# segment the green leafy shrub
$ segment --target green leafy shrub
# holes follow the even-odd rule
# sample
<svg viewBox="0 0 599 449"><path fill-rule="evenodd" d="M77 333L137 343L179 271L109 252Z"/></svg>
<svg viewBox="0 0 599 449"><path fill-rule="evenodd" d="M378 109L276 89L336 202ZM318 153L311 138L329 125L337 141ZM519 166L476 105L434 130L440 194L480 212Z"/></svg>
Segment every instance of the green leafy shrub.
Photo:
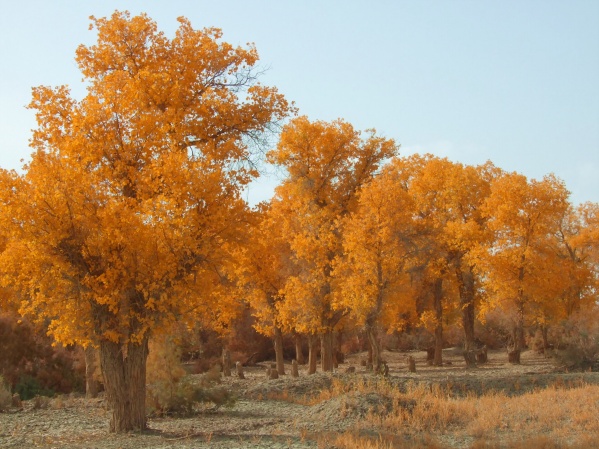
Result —
<svg viewBox="0 0 599 449"><path fill-rule="evenodd" d="M25 374L20 377L18 382L15 387L15 390L19 395L22 400L28 400L36 397L37 396L47 396L52 397L56 393L51 389L43 387L38 379L29 375Z"/></svg>

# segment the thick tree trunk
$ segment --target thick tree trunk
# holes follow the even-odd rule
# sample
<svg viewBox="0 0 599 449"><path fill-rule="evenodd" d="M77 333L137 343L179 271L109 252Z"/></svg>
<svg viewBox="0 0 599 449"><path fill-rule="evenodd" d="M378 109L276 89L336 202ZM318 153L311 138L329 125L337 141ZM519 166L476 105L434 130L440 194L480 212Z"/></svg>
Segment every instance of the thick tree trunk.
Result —
<svg viewBox="0 0 599 449"><path fill-rule="evenodd" d="M379 343L376 329L374 325L367 324L365 329L368 339L372 353L372 365L375 372L379 372L381 364L381 348Z"/></svg>
<svg viewBox="0 0 599 449"><path fill-rule="evenodd" d="M514 348L520 351L525 348L526 344L524 328L525 328L524 309L524 301L519 301L517 314L516 325L515 325L513 338L514 342Z"/></svg>
<svg viewBox="0 0 599 449"><path fill-rule="evenodd" d="M276 362L276 368L279 375L285 375L284 361L283 346L283 338L281 329L275 326L274 335L274 343Z"/></svg>
<svg viewBox="0 0 599 449"><path fill-rule="evenodd" d="M145 408L146 386L146 362L148 354L148 337L138 344L130 343L125 346L106 340L100 342L100 357L107 402L112 411L112 415L109 428L110 432L122 433L132 431L140 431L146 429L146 412Z"/></svg>
<svg viewBox="0 0 599 449"><path fill-rule="evenodd" d="M86 398L96 398L98 394L98 382L96 378L96 350L90 345L84 349L86 372L85 376L86 378Z"/></svg>
<svg viewBox="0 0 599 449"><path fill-rule="evenodd" d="M333 355L334 345L333 331L328 330L321 335L321 368L323 372L328 372L333 371L334 367Z"/></svg>
<svg viewBox="0 0 599 449"><path fill-rule="evenodd" d="M442 366L443 362L442 358L443 340L443 306L442 302L443 296L443 280L440 278L435 280L433 289L435 316L437 322L434 333L435 341L435 351L433 363L436 366Z"/></svg>
<svg viewBox="0 0 599 449"><path fill-rule="evenodd" d="M303 365L306 363L303 351L302 344L302 340L300 335L299 334L295 334L295 342L296 360L299 365Z"/></svg>
<svg viewBox="0 0 599 449"><path fill-rule="evenodd" d="M308 374L312 374L316 373L317 367L318 345L318 341L317 337L313 335L309 335L308 338L309 343L308 370Z"/></svg>

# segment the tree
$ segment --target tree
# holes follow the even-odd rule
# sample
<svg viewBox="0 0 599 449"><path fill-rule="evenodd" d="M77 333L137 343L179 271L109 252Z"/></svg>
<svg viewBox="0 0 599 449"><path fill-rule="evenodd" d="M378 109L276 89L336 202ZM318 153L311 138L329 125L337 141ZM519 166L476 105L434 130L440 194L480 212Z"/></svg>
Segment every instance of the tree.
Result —
<svg viewBox="0 0 599 449"><path fill-rule="evenodd" d="M562 182L553 176L546 176L541 181L529 180L524 176L516 173L505 173L491 184L491 193L484 205L485 214L489 217L487 222L490 230L494 233L493 243L481 255L478 267L484 275L487 300L486 308L501 307L513 317L512 338L512 361L519 363L520 352L524 344L524 332L527 316L534 316L536 306L557 295L560 285L549 273L560 265L552 248L553 238L559 229L559 224L568 207L568 193Z"/></svg>
<svg viewBox="0 0 599 449"><path fill-rule="evenodd" d="M213 309L223 316L229 311L219 306L224 267L231 263L231 250L242 239L246 206L239 193L256 174L251 164L250 140L259 138L273 121L283 119L290 107L275 89L257 84L255 66L259 56L254 48L236 48L222 41L219 29L196 30L182 17L174 39L168 39L146 15L130 17L128 13L116 12L109 18L91 19L99 34L96 45L78 47L76 60L87 84L87 94L80 102L70 97L68 87L35 87L30 107L35 110L38 125L32 137L33 157L24 174L3 173L0 193L2 224L10 229L10 242L2 254L3 282L17 286L24 296L20 311L50 321L50 331L59 342L98 346L108 402L112 409L110 431L119 432L145 428L145 372L149 336L176 320L189 319Z"/></svg>
<svg viewBox="0 0 599 449"><path fill-rule="evenodd" d="M281 216L282 231L292 250L300 274L289 277L284 289L285 301L281 308L283 319L298 332L319 335L321 339L321 354L322 370L327 371L333 370L333 330L343 316L345 311L335 309L333 298L335 287L332 271L335 258L342 250L342 238L339 220L356 208L357 193L363 184L372 178L381 163L395 154L397 148L394 141L377 136L373 130L365 139L350 124L340 120L330 123L319 121L311 122L305 117L298 117L290 122L283 130L277 148L268 154L269 161L286 169L288 177L276 190L276 195L272 203L273 214Z"/></svg>
<svg viewBox="0 0 599 449"><path fill-rule="evenodd" d="M288 277L292 274L293 265L289 245L281 236L280 225L270 211L268 205L264 204L254 213L254 218L246 243L239 254L236 272L239 285L245 298L252 308L253 314L256 319L255 329L264 335L274 338L275 354L278 374L285 374L283 354L283 336L284 324L279 316L278 308L283 299L281 295Z"/></svg>
<svg viewBox="0 0 599 449"><path fill-rule="evenodd" d="M411 212L413 208L410 197L406 189L402 188L402 172L393 170L393 162L372 180L363 186L359 195L358 208L343 220L343 254L337 256L333 275L340 287L335 296L335 308L346 309L351 317L365 330L372 352L372 363L376 373L381 369L381 349L378 336L378 328L382 327L388 331L402 329L406 323L404 318L414 314L414 297L407 268L412 257L413 243L415 238Z"/></svg>

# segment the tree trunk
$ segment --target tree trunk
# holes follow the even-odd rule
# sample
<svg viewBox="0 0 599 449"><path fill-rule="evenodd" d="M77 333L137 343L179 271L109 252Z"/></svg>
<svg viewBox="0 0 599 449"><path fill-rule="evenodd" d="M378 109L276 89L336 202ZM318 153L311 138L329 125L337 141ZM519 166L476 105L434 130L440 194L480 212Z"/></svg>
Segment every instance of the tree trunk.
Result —
<svg viewBox="0 0 599 449"><path fill-rule="evenodd" d="M84 350L85 362L86 370L85 374L86 380L86 398L96 398L98 394L98 382L96 378L96 352L94 348L89 344Z"/></svg>
<svg viewBox="0 0 599 449"><path fill-rule="evenodd" d="M296 333L294 338L295 340L296 360L299 365L305 365L305 359L302 346L302 340L300 335Z"/></svg>
<svg viewBox="0 0 599 449"><path fill-rule="evenodd" d="M524 328L525 327L524 318L524 302L522 301L518 303L518 308L516 324L514 330L514 337L513 335L514 343L514 349L520 351L525 348L526 344Z"/></svg>
<svg viewBox="0 0 599 449"><path fill-rule="evenodd" d="M435 280L433 288L434 301L435 317L437 322L434 333L435 341L435 351L433 364L436 366L442 366L443 362L442 360L443 338L443 306L442 302L443 296L443 280L440 278Z"/></svg>
<svg viewBox="0 0 599 449"><path fill-rule="evenodd" d="M368 338L370 345L372 353L372 365L375 372L379 371L381 363L381 348L377 336L377 332L375 326L367 323L366 328L366 334Z"/></svg>
<svg viewBox="0 0 599 449"><path fill-rule="evenodd" d="M309 364L308 370L308 374L312 374L316 373L317 366L318 344L318 339L313 335L308 335L309 347L308 365Z"/></svg>
<svg viewBox="0 0 599 449"><path fill-rule="evenodd" d="M283 346L283 338L281 329L275 326L274 335L274 342L276 362L276 368L279 375L285 375L284 361Z"/></svg>
<svg viewBox="0 0 599 449"><path fill-rule="evenodd" d="M462 314L462 323L464 331L464 350L467 352L476 349L474 328L475 316L475 293L474 276L471 270L465 272L458 268L459 283L460 303Z"/></svg>
<svg viewBox="0 0 599 449"><path fill-rule="evenodd" d="M542 324L541 329L543 344L543 353L545 358L549 357L548 356L548 351L550 347L548 341L548 327L547 325L543 325Z"/></svg>
<svg viewBox="0 0 599 449"><path fill-rule="evenodd" d="M223 372L223 376L226 377L230 377L231 375L231 357L230 353L228 349L223 349L222 356Z"/></svg>
<svg viewBox="0 0 599 449"><path fill-rule="evenodd" d="M333 357L333 349L334 345L333 336L333 331L328 330L321 335L321 368L323 372L328 372L333 371L334 366Z"/></svg>
<svg viewBox="0 0 599 449"><path fill-rule="evenodd" d="M146 336L140 344L129 343L125 346L106 340L100 341L100 359L107 401L112 413L109 430L116 433L123 433L131 431L140 431L146 429L146 412L145 408L146 388L146 362L148 354L148 339Z"/></svg>

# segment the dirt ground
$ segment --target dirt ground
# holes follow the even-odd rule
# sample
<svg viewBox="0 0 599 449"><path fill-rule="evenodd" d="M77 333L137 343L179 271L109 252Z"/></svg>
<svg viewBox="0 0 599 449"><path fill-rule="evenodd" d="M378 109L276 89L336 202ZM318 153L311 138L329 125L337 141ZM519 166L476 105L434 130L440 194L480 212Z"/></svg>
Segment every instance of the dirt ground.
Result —
<svg viewBox="0 0 599 449"><path fill-rule="evenodd" d="M366 411L374 406L367 395L358 399L352 414L341 414L334 398L314 405L306 405L283 399L287 396L309 397L330 386L334 379L349 379L361 376L367 380L373 377L360 362L366 354L355 354L347 358L334 373L307 375L304 367L300 367L300 378L291 378L291 365L286 366L287 375L275 380L267 380L265 374L266 364L245 368L246 379L224 378L222 383L236 393L237 401L232 408L208 408L189 418L154 418L149 420L149 432L120 435L108 434L109 413L105 408L102 398L91 400L69 396L52 399L46 408L35 408L33 401L25 401L23 409L0 413L0 448L67 448L71 449L196 448L230 449L241 448L265 449L292 448L300 449L332 447L324 444L321 436L331 432L344 432L356 425ZM444 353L444 367L427 366L425 352L396 353L386 351L383 356L389 365L389 382L400 390L410 382L442 385L458 394L478 394L492 390L502 391L513 395L558 383L574 386L578 383L599 384L599 373L565 373L557 371L553 361L531 351L523 352L521 365L508 364L505 351L490 351L489 362L474 369L467 369L459 350L446 349ZM408 354L416 358L417 373L409 373L407 367ZM345 373L349 366L355 367L356 373ZM468 447L456 441L451 447Z"/></svg>

